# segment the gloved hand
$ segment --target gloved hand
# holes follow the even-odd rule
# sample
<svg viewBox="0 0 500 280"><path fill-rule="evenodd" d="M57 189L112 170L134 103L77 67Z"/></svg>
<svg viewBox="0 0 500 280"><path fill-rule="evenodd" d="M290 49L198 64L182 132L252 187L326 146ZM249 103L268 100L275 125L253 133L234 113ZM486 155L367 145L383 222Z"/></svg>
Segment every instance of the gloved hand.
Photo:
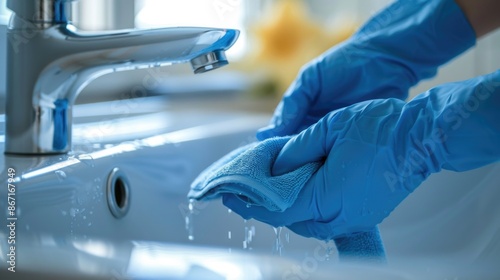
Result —
<svg viewBox="0 0 500 280"><path fill-rule="evenodd" d="M257 133L257 138L261 140L274 136L295 135L332 111L362 101L371 99L394 98L403 99L407 97L409 88L421 80L435 75L438 67L466 50L475 44L475 33L461 10L453 0L419 0L415 1L397 1L374 17L347 41L331 49L305 66L287 91L276 109L269 126L262 129Z"/></svg>
<svg viewBox="0 0 500 280"><path fill-rule="evenodd" d="M283 212L272 212L258 206L246 207L245 203L234 196L228 195L223 198L223 203L246 219L253 218L277 226L286 226L300 235L328 240L355 232L367 231L378 224L432 173L445 169L459 171L470 170L500 160L500 69L494 73L461 82L446 84L430 90L407 103L397 99L391 99L366 101L332 112L318 122L289 140L276 159L273 169L273 175L282 174L308 162L321 160L325 162L301 191L295 203Z"/></svg>

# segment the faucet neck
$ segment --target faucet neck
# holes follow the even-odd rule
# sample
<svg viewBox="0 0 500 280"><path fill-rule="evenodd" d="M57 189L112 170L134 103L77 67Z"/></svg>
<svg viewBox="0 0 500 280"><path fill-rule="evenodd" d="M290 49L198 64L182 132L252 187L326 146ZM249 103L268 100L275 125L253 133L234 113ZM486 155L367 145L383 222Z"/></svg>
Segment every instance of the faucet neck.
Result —
<svg viewBox="0 0 500 280"><path fill-rule="evenodd" d="M137 69L190 61L196 74L212 70L227 64L224 52L233 45L238 36L238 30L203 28L170 28L139 30L122 30L97 34L87 34L79 32L71 24L58 22L68 20L63 11L69 11L68 0L9 0L8 5L15 13L12 17L7 36L7 74L5 154L41 155L67 153L71 148L72 106L77 96L87 84L99 76L117 71ZM38 8L49 7L48 13L33 13L34 17L28 16Z"/></svg>
<svg viewBox="0 0 500 280"><path fill-rule="evenodd" d="M75 0L8 0L7 7L15 13L17 17L21 19L25 22L29 22L39 28L47 28L56 24L63 24L71 22L71 2Z"/></svg>

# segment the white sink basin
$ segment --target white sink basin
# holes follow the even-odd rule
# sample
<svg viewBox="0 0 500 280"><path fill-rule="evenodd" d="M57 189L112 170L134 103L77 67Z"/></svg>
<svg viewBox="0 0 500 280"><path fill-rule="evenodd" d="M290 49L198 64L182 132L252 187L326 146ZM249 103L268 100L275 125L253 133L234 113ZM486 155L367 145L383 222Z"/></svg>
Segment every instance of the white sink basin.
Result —
<svg viewBox="0 0 500 280"><path fill-rule="evenodd" d="M190 184L197 174L216 159L234 148L254 140L253 133L268 120L268 116L231 113L177 112L173 113L158 112L117 118L113 116L94 116L83 123L76 117L74 128L73 153L65 155L34 157L1 155L0 168L2 172L1 182L8 183L8 168L14 169L17 204L17 215L21 219L18 230L19 238L43 233L80 238L95 236L102 238L129 240L133 239L178 242L188 242L184 224L184 218L180 210L187 203L186 196ZM107 192L107 181L114 168L119 168L123 180L128 182L128 193L122 193L122 199L129 201L129 213L120 219L115 218L109 210ZM8 192L6 187L1 189L2 198ZM3 207L6 201L1 201Z"/></svg>
<svg viewBox="0 0 500 280"><path fill-rule="evenodd" d="M55 272L60 270L56 262L67 256L68 271L83 276L82 262L95 266L97 271L86 276L110 278L117 267L132 279L150 279L139 275L147 271L134 269L134 252L141 251L148 257L159 255L168 260L168 252L188 252L187 260L192 261L197 250L214 254L229 262L234 261L234 267L249 265L256 268L256 277L248 279L276 279L304 275L318 279L327 271L327 275L352 276L363 271L374 278L378 270L382 279L417 279L424 274L410 265L398 265L403 260L423 259L430 260L444 256L454 265L443 265L431 271L444 278L470 274L478 269L456 269L456 264L480 263L486 275L497 275L500 270L482 265L499 258L500 206L496 201L500 198L500 164L492 165L465 173L442 172L431 177L380 226L389 257L398 266L363 270L334 266L337 257L333 254L329 263L323 259L327 247L324 243L300 237L284 229L281 235L284 257L272 256L276 238L272 228L256 221L245 222L237 215L229 212L219 201L198 204L193 208L194 240L190 241L184 223L189 211L186 197L191 181L208 165L231 150L254 140L255 131L268 122L269 115L222 112L223 113L182 110L161 111L161 107L145 101L126 113L119 111L109 115L108 105L86 105L75 108L75 124L73 128L73 153L66 155L35 157L0 155L0 220L6 224L8 218L16 217L15 237L19 270ZM12 217L7 210L7 199L9 174L14 174L16 210ZM2 241L0 245L0 271L7 271L9 245ZM0 240L6 240L12 234L2 225L0 233ZM244 250L243 242L252 228L255 234ZM115 252L102 256L94 252L100 249ZM427 262L420 262L419 268L428 267ZM0 140L0 151L5 144ZM401 273L401 267L409 268Z"/></svg>

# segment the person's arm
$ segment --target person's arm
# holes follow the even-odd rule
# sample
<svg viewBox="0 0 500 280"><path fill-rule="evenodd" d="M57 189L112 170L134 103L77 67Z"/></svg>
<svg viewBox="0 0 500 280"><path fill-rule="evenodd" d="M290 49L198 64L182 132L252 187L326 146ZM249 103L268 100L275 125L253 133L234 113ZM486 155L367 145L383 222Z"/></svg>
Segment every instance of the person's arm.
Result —
<svg viewBox="0 0 500 280"><path fill-rule="evenodd" d="M457 4L463 11L473 28L478 38L500 27L500 1L496 0L455 0Z"/></svg>
<svg viewBox="0 0 500 280"><path fill-rule="evenodd" d="M288 89L277 108L269 125L258 132L257 137L260 141L275 136L293 135L315 123L329 112L361 101L380 98L397 98L403 100L407 98L409 89L420 81L435 76L439 67L464 52L475 44L477 35L463 9L453 0L415 0L413 1L395 1L370 19L348 40L332 48L303 67L297 78ZM488 0L469 0L482 2Z"/></svg>

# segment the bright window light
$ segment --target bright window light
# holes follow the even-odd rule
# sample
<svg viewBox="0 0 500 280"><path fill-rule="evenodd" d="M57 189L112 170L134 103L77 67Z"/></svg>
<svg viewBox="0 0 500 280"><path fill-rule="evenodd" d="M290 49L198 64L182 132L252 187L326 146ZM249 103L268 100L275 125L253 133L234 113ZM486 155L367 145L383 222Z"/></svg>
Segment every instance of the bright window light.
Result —
<svg viewBox="0 0 500 280"><path fill-rule="evenodd" d="M6 8L6 0L0 0L0 15L4 14L6 11L5 12Z"/></svg>
<svg viewBox="0 0 500 280"><path fill-rule="evenodd" d="M137 0L139 9L135 21L135 27L140 28L187 26L210 27L240 29L241 33L237 43L226 53L230 57L237 58L243 56L246 36L243 23L245 12L244 0L216 0L212 1L200 0Z"/></svg>
<svg viewBox="0 0 500 280"><path fill-rule="evenodd" d="M0 24L4 25L7 24L9 16L10 16L10 12L6 7L6 0L0 0Z"/></svg>

